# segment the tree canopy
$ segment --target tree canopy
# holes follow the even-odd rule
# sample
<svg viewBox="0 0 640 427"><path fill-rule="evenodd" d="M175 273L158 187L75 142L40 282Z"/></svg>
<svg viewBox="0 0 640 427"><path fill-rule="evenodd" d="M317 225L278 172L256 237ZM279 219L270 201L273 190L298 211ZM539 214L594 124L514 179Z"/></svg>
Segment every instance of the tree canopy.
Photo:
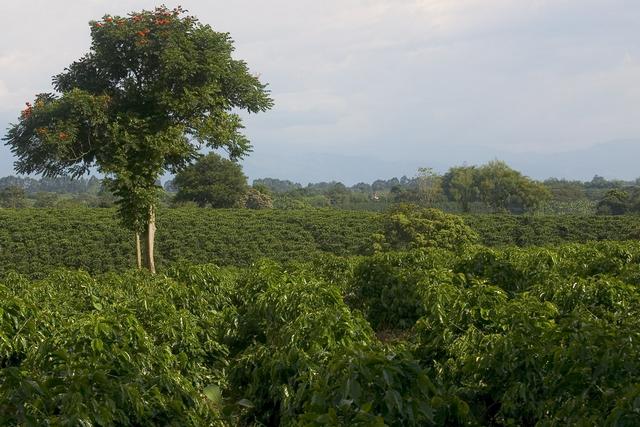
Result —
<svg viewBox="0 0 640 427"><path fill-rule="evenodd" d="M201 158L194 164L187 167L176 175L173 185L179 189L175 198L176 202L193 201L201 207L208 206L215 208L230 208L236 206L248 189L247 179L239 164L223 158L215 153L211 153Z"/></svg>

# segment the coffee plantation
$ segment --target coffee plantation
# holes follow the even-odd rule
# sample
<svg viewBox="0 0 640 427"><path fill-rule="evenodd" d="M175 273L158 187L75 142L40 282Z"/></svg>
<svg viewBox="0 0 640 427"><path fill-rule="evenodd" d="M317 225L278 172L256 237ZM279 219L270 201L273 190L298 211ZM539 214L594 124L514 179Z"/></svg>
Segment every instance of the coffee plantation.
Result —
<svg viewBox="0 0 640 427"><path fill-rule="evenodd" d="M325 209L288 210L204 209L168 209L159 211L156 262L161 270L178 261L200 264L212 262L224 266L248 266L261 258L270 258L280 262L313 260L318 254L327 253L343 256L371 254L376 245L376 236L384 232L385 226L382 215L368 212ZM119 225L113 209L0 209L0 277L11 270L40 279L43 274L59 267L81 268L92 273L121 272L135 265L133 236ZM640 216L525 216L503 215L469 215L463 217L466 224L478 235L479 243L492 247L557 245L563 243L608 240L626 240L640 237Z"/></svg>
<svg viewBox="0 0 640 427"><path fill-rule="evenodd" d="M264 259L245 267L175 262L156 275L134 271L95 273L56 268L36 279L7 271L0 282L0 425L279 425L412 426L447 425L589 425L636 426L640 418L640 242L627 241L517 248L492 248L472 243L456 250L431 247L355 256L317 252L313 257L277 261Z"/></svg>

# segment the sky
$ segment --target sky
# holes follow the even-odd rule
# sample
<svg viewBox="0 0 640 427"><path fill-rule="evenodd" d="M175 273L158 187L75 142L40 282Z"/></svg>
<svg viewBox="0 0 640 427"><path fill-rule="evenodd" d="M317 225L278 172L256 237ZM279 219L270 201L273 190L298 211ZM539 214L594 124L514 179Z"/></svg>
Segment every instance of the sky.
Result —
<svg viewBox="0 0 640 427"><path fill-rule="evenodd" d="M235 41L235 58L242 59L268 84L276 106L266 113L245 116L246 133L254 144L254 152L242 162L249 178L272 177L302 182L339 180L348 183L415 174L418 167L432 167L441 172L456 164L477 164L493 159L502 159L536 179L552 176L582 179L598 174L614 178L633 179L640 174L631 158L640 152L640 0L315 0L227 1L183 0L179 3L165 2L170 8L179 4L219 32L229 32ZM107 14L124 15L128 12L154 8L158 2L129 0L0 0L0 126L3 130L17 118L26 101L31 101L36 93L52 91L50 78L89 50L89 21ZM0 147L0 176L11 174L13 159L7 146Z"/></svg>

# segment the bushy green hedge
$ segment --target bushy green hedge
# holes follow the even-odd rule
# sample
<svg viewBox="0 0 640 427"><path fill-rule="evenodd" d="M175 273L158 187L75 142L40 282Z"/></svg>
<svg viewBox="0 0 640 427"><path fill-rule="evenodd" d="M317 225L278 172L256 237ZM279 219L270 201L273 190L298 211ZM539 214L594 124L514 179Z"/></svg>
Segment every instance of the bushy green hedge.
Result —
<svg viewBox="0 0 640 427"><path fill-rule="evenodd" d="M612 240L619 241L640 238L640 215L612 216L550 215L546 216L508 215L486 215L464 215L465 222L480 235L482 244L489 246L504 246L508 245L525 246L537 246L558 244L568 242L584 243L590 241Z"/></svg>
<svg viewBox="0 0 640 427"><path fill-rule="evenodd" d="M0 283L0 425L285 425L380 425L593 425L632 426L640 424L640 242L604 242L553 247L494 249L471 245L464 253L433 249L348 258L325 255L303 262L278 263L264 260L244 269L178 264L156 276L135 272L92 276L83 272L59 270L38 281L8 273Z"/></svg>
<svg viewBox="0 0 640 427"><path fill-rule="evenodd" d="M565 244L559 247L494 249L470 246L464 253L445 257L434 251L420 251L380 255L356 261L353 286L357 304L374 327L383 330L389 328L408 330L413 355L431 375L434 382L456 390L455 395L467 403L473 418L479 425L604 425L631 426L639 423L640 341L640 243Z"/></svg>
<svg viewBox="0 0 640 427"><path fill-rule="evenodd" d="M193 209L162 209L159 214L156 250L157 263L161 269L171 263L184 260L194 263L214 262L219 265L246 266L261 258L270 258L280 261L309 260L321 253L348 255L363 253L372 247L371 238L377 226L373 215L368 213L326 210L274 211ZM0 210L0 275L10 270L36 276L58 267L81 268L94 273L125 270L135 265L134 237L117 223L114 209L72 209L68 210L40 209Z"/></svg>
<svg viewBox="0 0 640 427"><path fill-rule="evenodd" d="M313 260L322 254L344 255L366 255L374 249L374 235L381 233L383 229L379 214L326 209L288 210L262 210L164 209L159 214L156 252L157 263L161 269L175 262L184 260L194 263L214 263L221 265L247 266L261 258L269 258L284 262ZM135 264L133 236L118 225L113 209L24 209L20 210L0 209L0 275L13 270L36 277L57 267L81 268L93 273L125 270ZM585 242L591 240L624 240L639 237L640 216L600 217L582 217L566 216L536 217L496 215L471 215L463 217L465 221L480 237L481 243L490 246L516 245L521 246L556 244L564 242Z"/></svg>

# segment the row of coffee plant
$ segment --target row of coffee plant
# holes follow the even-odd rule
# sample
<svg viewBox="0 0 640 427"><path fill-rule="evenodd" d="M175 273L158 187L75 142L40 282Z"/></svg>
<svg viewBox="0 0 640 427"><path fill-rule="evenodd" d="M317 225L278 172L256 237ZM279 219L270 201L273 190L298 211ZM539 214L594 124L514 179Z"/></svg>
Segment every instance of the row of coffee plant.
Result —
<svg viewBox="0 0 640 427"><path fill-rule="evenodd" d="M214 262L219 265L246 266L259 259L265 257L280 261L313 259L318 253L330 253L341 256L371 254L376 247L375 235L385 229L380 214L331 210L269 211L189 209L160 211L156 251L158 264L161 269L177 261L184 260L194 263ZM112 209L49 210L45 209L0 210L0 275L12 270L37 277L57 267L81 268L93 273L125 270L134 265L134 238L119 225ZM584 242L594 240L625 240L637 238L640 225L640 217L629 216L611 217L582 217L560 216L539 217L486 215L471 215L462 218L477 234L475 241L491 246L516 245L520 246L556 244L564 242Z"/></svg>
<svg viewBox="0 0 640 427"><path fill-rule="evenodd" d="M640 242L606 242L542 248L495 249L474 245L448 249L429 248L356 257L318 256L310 261L281 263L263 260L247 268L177 265L156 276L135 272L96 275L59 269L39 281L10 273L0 280L0 422L4 425L319 425L593 425L634 426L640 422Z"/></svg>

